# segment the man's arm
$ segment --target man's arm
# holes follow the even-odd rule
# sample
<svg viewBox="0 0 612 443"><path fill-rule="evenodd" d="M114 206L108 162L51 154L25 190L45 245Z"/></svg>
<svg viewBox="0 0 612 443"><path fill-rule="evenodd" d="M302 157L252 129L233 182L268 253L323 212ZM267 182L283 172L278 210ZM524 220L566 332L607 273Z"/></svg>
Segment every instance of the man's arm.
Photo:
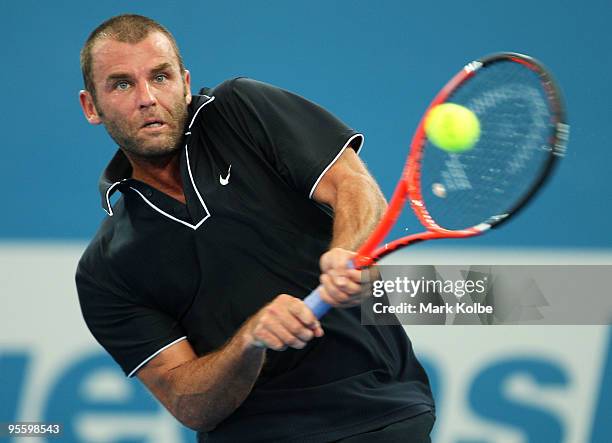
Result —
<svg viewBox="0 0 612 443"><path fill-rule="evenodd" d="M338 248L353 250L359 247L372 231L377 224L386 208L387 203L379 187L353 149L345 149L340 157L321 179L313 194L313 200L331 206L334 211L333 239L329 249Z"/></svg>
<svg viewBox="0 0 612 443"><path fill-rule="evenodd" d="M321 275L320 280L323 287L321 291L321 299L332 306L339 307L348 307L360 304L359 295L361 291L361 271L347 268L348 261L356 254L350 251L358 248L374 229L385 211L387 203L379 187L353 149L346 149L337 161L322 178L312 196L316 201L331 206L334 211L333 236L329 251L322 255L320 261Z"/></svg>
<svg viewBox="0 0 612 443"><path fill-rule="evenodd" d="M313 338L323 336L323 331L313 314L300 299L282 293L248 320L225 346L219 350L198 358L188 342L182 341L165 350L145 365L138 373L138 377L177 419L190 428L202 431L211 431L241 404L250 392L261 370L265 355L263 347L280 351L289 347L301 349ZM324 295L330 303L340 307L352 306L358 302L361 272L357 270L346 270L346 264L353 255L348 249L354 249L367 237L378 221L386 206L386 202L379 188L353 150L347 149L321 179L312 197L317 201L329 205L334 209L334 224L331 248L321 259L322 274L321 280L325 287Z"/></svg>
<svg viewBox="0 0 612 443"><path fill-rule="evenodd" d="M265 348L283 350L289 347L300 349L312 338L322 336L323 332L318 321L302 301L282 293L248 320L225 346L219 350L198 358L190 344L184 340L163 351L138 371L138 377L168 410L184 425L198 431L210 431L234 411L244 400L251 390L264 362Z"/></svg>

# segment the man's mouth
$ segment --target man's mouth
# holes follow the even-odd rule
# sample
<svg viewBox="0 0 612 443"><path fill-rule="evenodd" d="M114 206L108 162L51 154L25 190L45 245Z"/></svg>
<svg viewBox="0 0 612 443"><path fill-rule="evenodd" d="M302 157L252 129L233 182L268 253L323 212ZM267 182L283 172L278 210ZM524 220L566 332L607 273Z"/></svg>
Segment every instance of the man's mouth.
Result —
<svg viewBox="0 0 612 443"><path fill-rule="evenodd" d="M153 119L149 119L151 120L146 120L142 128L159 128L165 125L165 123L163 120Z"/></svg>

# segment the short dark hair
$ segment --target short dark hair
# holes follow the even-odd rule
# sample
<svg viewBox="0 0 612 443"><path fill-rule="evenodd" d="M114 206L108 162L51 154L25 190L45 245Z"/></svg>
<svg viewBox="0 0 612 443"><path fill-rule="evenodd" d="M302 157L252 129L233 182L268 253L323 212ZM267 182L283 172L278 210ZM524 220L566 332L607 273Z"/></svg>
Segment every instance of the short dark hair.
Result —
<svg viewBox="0 0 612 443"><path fill-rule="evenodd" d="M95 86L93 80L93 66L92 49L97 41L107 38L122 42L131 43L137 43L143 40L152 32L160 32L168 38L176 54L178 60L181 73L185 71L184 63L175 39L173 36L164 26L152 19L144 16L133 14L123 14L111 18L105 21L92 31L84 45L80 53L80 62L84 83L84 88L88 91L95 97Z"/></svg>

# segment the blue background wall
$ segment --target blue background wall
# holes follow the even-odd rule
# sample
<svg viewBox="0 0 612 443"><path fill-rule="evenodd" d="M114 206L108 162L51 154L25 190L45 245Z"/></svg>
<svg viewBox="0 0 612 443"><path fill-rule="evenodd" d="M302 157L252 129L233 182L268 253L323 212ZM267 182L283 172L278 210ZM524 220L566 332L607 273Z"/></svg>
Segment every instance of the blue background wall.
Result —
<svg viewBox="0 0 612 443"><path fill-rule="evenodd" d="M612 95L610 83L612 35L608 28L612 13L611 1L482 1L442 2L315 0L304 2L275 0L250 1L48 2L26 1L2 2L0 26L3 59L0 79L3 87L2 148L3 160L0 164L2 213L0 220L0 239L85 239L91 237L103 215L96 189L97 177L116 147L101 128L88 125L81 114L76 94L82 86L78 53L89 32L103 20L118 13L133 12L157 18L175 34L192 75L194 87L214 85L231 76L245 75L291 89L327 107L352 126L367 134L363 156L388 196L391 192L413 131L425 106L440 86L466 62L493 51L510 50L532 54L550 67L565 91L572 131L568 154L553 182L533 207L499 234L472 241L472 245L497 245L611 248L612 238L607 232L612 190L608 185L612 162L608 133Z"/></svg>

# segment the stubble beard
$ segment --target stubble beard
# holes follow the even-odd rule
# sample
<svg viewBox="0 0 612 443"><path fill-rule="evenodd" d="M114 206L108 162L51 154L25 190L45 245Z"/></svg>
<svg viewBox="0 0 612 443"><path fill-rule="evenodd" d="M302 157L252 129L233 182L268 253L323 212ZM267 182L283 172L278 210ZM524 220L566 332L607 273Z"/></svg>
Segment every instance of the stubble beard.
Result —
<svg viewBox="0 0 612 443"><path fill-rule="evenodd" d="M169 114L164 115L164 121L170 127L170 131L153 138L140 135L140 128L132 128L127 121L119 119L107 119L103 113L99 113L103 123L109 135L119 146L125 153L146 161L151 161L162 160L175 154L180 148L188 113L187 106L183 99L176 103Z"/></svg>

